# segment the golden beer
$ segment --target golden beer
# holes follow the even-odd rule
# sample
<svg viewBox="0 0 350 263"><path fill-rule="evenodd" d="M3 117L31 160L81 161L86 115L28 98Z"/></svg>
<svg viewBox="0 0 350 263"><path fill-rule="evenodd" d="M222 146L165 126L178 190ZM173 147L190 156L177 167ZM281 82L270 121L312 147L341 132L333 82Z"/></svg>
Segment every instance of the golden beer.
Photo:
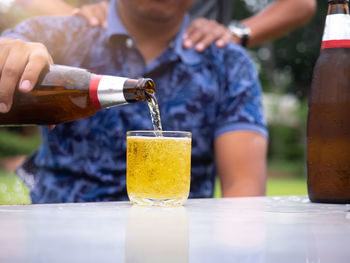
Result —
<svg viewBox="0 0 350 263"><path fill-rule="evenodd" d="M191 133L187 132L147 131L142 131L138 132L127 132L127 190L130 201L134 204L149 205L183 205L188 198L190 185L191 153Z"/></svg>

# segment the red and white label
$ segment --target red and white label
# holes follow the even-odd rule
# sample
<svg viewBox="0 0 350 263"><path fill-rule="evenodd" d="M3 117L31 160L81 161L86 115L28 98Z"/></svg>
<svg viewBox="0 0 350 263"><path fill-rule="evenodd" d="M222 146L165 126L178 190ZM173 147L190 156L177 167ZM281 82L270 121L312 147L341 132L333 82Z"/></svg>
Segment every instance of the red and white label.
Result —
<svg viewBox="0 0 350 263"><path fill-rule="evenodd" d="M328 15L326 19L325 28L323 36L321 49L332 48L350 48L350 16L346 14L334 14L332 15Z"/></svg>
<svg viewBox="0 0 350 263"><path fill-rule="evenodd" d="M106 108L120 104L126 103L123 91L125 81L129 78L118 77L99 75L95 75L92 79L90 83L89 92L90 98L95 107L99 109L102 108Z"/></svg>

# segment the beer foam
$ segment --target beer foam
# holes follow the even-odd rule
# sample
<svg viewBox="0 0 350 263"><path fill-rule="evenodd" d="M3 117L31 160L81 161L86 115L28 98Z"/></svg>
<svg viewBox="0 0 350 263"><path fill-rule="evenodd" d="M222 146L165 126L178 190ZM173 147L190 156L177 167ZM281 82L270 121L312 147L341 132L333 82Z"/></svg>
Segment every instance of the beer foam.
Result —
<svg viewBox="0 0 350 263"><path fill-rule="evenodd" d="M155 137L149 136L128 136L127 139L131 139L146 140L169 140L184 141L191 140L191 138L187 137L174 137L158 136L153 136Z"/></svg>

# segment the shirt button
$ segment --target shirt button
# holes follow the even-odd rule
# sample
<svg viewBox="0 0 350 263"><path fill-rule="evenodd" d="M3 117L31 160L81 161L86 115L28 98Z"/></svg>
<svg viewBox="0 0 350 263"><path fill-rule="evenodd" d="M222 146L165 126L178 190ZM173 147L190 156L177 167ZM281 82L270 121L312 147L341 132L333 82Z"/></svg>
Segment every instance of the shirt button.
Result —
<svg viewBox="0 0 350 263"><path fill-rule="evenodd" d="M133 40L131 38L127 38L126 40L126 44L125 42L127 48L132 48L133 46Z"/></svg>

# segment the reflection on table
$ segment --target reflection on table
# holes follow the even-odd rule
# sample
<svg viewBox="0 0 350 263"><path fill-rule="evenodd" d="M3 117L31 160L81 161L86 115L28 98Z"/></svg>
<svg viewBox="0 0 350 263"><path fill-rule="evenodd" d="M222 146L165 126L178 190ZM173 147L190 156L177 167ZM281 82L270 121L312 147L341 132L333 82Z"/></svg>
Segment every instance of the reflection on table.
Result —
<svg viewBox="0 0 350 263"><path fill-rule="evenodd" d="M188 218L186 210L184 207L163 208L159 207L150 208L133 206L129 210L126 227L125 258L125 263L135 263L140 262L149 263L166 262L170 263L185 262L189 262L189 239Z"/></svg>

